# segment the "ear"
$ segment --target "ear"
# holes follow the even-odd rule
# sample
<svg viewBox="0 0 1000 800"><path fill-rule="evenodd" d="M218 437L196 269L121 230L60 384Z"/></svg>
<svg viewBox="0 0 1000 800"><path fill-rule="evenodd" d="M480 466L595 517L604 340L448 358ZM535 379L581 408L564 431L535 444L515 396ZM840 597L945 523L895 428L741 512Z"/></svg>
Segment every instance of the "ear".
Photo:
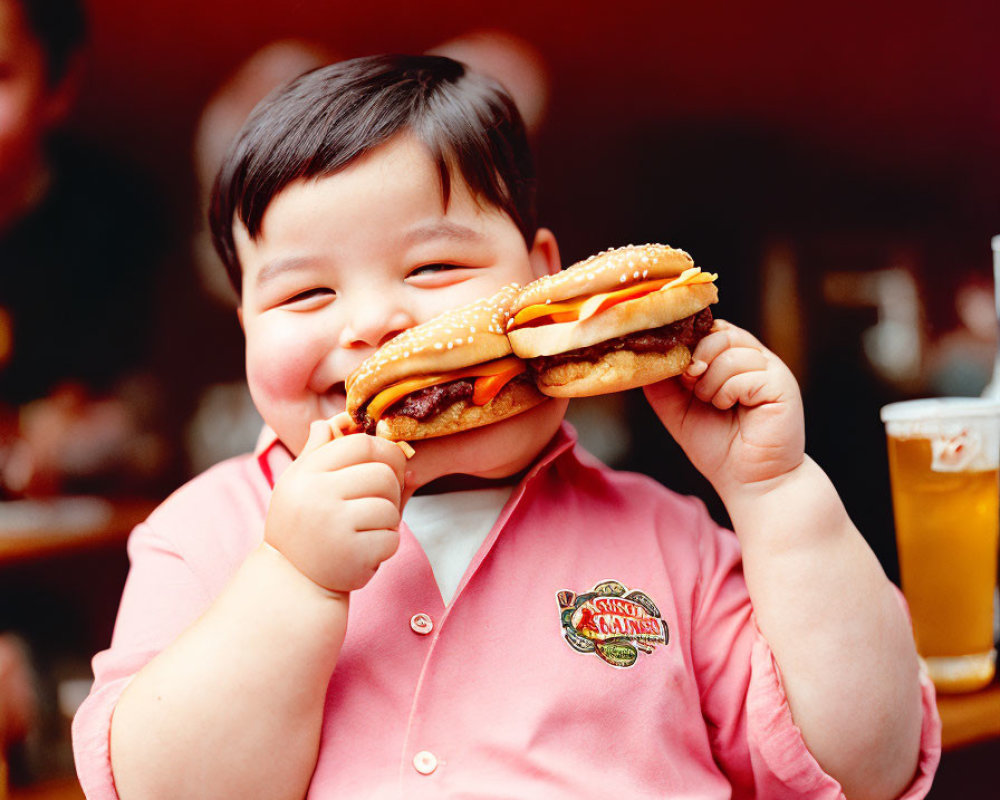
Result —
<svg viewBox="0 0 1000 800"><path fill-rule="evenodd" d="M242 331L245 335L245 328L243 316L243 312L242 305L238 305L236 309L238 320Z"/></svg>
<svg viewBox="0 0 1000 800"><path fill-rule="evenodd" d="M554 235L548 228L539 228L535 236L533 245L529 253L529 257L532 270L536 278L546 275L558 273L561 269L561 262L557 243Z"/></svg>
<svg viewBox="0 0 1000 800"><path fill-rule="evenodd" d="M44 112L45 125L49 131L60 126L67 120L74 106L82 84L84 69L84 60L82 52L78 51L70 56L65 73L59 83L48 91Z"/></svg>

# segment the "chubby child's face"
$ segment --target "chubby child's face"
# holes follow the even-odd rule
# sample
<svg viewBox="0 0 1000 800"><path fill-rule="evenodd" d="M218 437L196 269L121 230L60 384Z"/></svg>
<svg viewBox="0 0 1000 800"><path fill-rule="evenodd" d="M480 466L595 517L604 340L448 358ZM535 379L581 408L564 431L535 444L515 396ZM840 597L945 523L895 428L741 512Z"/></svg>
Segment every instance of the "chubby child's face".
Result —
<svg viewBox="0 0 1000 800"><path fill-rule="evenodd" d="M458 174L453 175L449 204L444 206L438 169L422 144L403 133L331 176L295 182L279 193L266 210L260 235L253 241L239 223L234 235L243 273L241 317L246 337L246 368L251 393L262 416L294 454L302 450L311 421L329 418L345 409L344 379L374 350L400 332L452 308L489 296L511 282L522 284L559 269L558 249L550 232L541 229L530 251L513 221L500 210L476 200ZM419 484L444 474L460 472L494 477L514 473L528 464L554 432L565 410L564 401L551 401L504 422L473 431L418 443L412 464Z"/></svg>
<svg viewBox="0 0 1000 800"><path fill-rule="evenodd" d="M65 90L48 87L44 50L30 30L19 0L0 0L0 204L11 201L5 194L21 191L24 180L29 180L40 165L44 136L60 120L65 111Z"/></svg>

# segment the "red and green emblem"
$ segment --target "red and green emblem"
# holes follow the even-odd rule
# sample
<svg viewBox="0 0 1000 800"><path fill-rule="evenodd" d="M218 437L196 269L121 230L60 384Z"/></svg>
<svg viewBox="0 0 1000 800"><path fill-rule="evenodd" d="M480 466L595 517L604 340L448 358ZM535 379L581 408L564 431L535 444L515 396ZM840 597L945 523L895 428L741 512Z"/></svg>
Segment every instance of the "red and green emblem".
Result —
<svg viewBox="0 0 1000 800"><path fill-rule="evenodd" d="M579 595L566 589L557 594L564 637L572 649L582 653L595 653L603 660L615 667L626 668L634 665L640 652L651 654L657 645L666 645L669 640L668 627L654 602L642 591L630 590L618 581L608 580L598 584L589 592Z"/></svg>

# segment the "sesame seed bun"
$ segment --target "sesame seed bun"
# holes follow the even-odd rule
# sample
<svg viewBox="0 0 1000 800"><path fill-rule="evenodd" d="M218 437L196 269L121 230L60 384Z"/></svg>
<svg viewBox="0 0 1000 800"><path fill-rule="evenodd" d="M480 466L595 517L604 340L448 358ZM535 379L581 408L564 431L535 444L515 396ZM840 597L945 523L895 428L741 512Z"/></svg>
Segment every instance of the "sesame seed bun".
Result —
<svg viewBox="0 0 1000 800"><path fill-rule="evenodd" d="M512 309L512 315L530 305L549 301L555 302L619 289L638 282L674 277L695 266L692 257L684 251L660 244L627 245L598 253L555 274L542 277L525 286L521 291Z"/></svg>
<svg viewBox="0 0 1000 800"><path fill-rule="evenodd" d="M346 380L347 410L356 420L363 416L370 400L383 390L409 378L444 374L513 355L505 329L520 287L512 283L491 297L448 311L393 338L359 366ZM413 440L452 433L492 423L533 407L546 399L531 383L515 380L508 384L488 403L478 406L467 400L459 400L425 420L399 415L386 414L379 420L376 429L377 435L396 440Z"/></svg>
<svg viewBox="0 0 1000 800"><path fill-rule="evenodd" d="M618 302L583 319L561 322L537 320L525 327L509 327L508 336L515 355L532 361L539 389L549 396L572 397L607 393L649 384L681 373L691 361L690 347L679 343L665 346L663 352L632 352L626 345L596 357L582 353L579 360L548 367L543 357L567 354L644 331L660 329L696 315L719 299L715 282L682 283ZM559 273L539 279L522 290L512 310L512 317L529 306L565 302L575 302L600 294L625 289L636 284L673 279L694 268L694 260L685 252L659 243L608 250L573 265Z"/></svg>

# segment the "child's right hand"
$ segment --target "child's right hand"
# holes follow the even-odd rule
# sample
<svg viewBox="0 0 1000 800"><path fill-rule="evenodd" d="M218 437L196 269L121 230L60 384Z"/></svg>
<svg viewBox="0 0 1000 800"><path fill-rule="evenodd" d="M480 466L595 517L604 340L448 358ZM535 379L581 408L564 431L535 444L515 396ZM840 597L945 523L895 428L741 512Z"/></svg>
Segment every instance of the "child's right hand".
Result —
<svg viewBox="0 0 1000 800"><path fill-rule="evenodd" d="M364 434L356 434L335 438L331 422L317 421L312 424L308 440L299 456L276 482L265 523L265 541L281 553L298 571L329 592L346 593L364 586L374 574L379 565L396 551L399 541L400 508L406 461L403 451L393 442Z"/></svg>

